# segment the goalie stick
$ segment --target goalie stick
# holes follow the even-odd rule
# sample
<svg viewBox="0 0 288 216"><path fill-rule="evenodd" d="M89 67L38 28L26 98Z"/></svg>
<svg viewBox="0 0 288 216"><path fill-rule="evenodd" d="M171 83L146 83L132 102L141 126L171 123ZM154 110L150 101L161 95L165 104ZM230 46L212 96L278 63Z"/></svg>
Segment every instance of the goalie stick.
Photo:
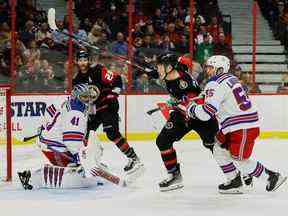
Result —
<svg viewBox="0 0 288 216"><path fill-rule="evenodd" d="M25 137L23 138L23 142L26 142L31 140L35 138L40 136L40 134L36 134L36 135Z"/></svg>
<svg viewBox="0 0 288 216"><path fill-rule="evenodd" d="M93 49L97 51L104 51L108 53L113 57L123 61L123 63L133 66L141 70L146 72L150 72L151 70L151 69L141 66L137 64L133 63L126 58L120 55L115 54L110 52L106 49L97 47L98 46L93 45L87 41L81 39L73 34L70 34L59 30L56 24L55 15L56 17L56 12L54 8L50 8L48 11L48 24L51 30L56 31L73 39L74 39L83 45L91 49Z"/></svg>

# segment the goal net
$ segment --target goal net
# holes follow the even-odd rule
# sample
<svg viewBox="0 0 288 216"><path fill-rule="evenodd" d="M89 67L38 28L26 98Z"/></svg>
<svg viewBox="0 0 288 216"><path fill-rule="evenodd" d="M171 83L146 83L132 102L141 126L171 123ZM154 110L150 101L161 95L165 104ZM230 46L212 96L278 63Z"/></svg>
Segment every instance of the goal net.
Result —
<svg viewBox="0 0 288 216"><path fill-rule="evenodd" d="M12 159L11 155L12 151L12 139L11 134L12 130L11 125L11 99L10 88L11 87L7 86L0 85L0 179L6 181L10 181L12 177Z"/></svg>

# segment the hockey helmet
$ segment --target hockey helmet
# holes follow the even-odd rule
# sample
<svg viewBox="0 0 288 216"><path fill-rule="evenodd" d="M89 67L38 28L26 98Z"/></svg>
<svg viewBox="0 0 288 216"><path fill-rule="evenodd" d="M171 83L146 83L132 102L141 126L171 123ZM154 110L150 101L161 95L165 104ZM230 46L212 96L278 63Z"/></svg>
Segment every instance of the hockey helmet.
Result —
<svg viewBox="0 0 288 216"><path fill-rule="evenodd" d="M212 67L217 75L224 73L228 73L230 68L230 60L226 56L220 55L216 55L209 57L206 63L206 67Z"/></svg>
<svg viewBox="0 0 288 216"><path fill-rule="evenodd" d="M157 60L157 64L162 64L166 66L171 65L174 70L177 66L179 62L178 63L178 58L175 54L167 53L169 54L165 53L167 54L163 54L159 56L158 56Z"/></svg>
<svg viewBox="0 0 288 216"><path fill-rule="evenodd" d="M80 50L77 54L77 60L81 59L85 59L88 60L89 56L88 52L87 52L84 50Z"/></svg>
<svg viewBox="0 0 288 216"><path fill-rule="evenodd" d="M90 97L90 90L88 84L78 84L74 86L72 90L71 95L73 98L77 99L81 102L87 105L88 103L89 105Z"/></svg>

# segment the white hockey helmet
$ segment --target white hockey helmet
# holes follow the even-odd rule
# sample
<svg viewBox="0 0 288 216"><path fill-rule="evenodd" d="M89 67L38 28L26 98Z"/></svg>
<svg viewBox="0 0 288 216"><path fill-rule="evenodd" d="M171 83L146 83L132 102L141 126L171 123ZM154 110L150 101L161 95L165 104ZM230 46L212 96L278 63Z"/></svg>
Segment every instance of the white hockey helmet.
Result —
<svg viewBox="0 0 288 216"><path fill-rule="evenodd" d="M230 68L230 60L226 56L220 55L214 55L207 59L206 66L210 66L214 68L216 75L224 73L228 73Z"/></svg>

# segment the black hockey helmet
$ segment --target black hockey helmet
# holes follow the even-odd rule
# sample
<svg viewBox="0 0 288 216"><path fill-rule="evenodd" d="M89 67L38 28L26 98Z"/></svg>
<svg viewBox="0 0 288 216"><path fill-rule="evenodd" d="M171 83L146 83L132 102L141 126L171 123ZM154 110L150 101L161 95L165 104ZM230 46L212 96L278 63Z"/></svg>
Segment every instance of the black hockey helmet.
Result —
<svg viewBox="0 0 288 216"><path fill-rule="evenodd" d="M174 54L168 53L160 55L157 58L157 64L162 64L166 66L171 65L173 69L176 69L179 63L178 60L178 56Z"/></svg>
<svg viewBox="0 0 288 216"><path fill-rule="evenodd" d="M84 50L79 50L77 54L77 60L82 59L83 59L83 58L88 60L89 56L88 52Z"/></svg>

